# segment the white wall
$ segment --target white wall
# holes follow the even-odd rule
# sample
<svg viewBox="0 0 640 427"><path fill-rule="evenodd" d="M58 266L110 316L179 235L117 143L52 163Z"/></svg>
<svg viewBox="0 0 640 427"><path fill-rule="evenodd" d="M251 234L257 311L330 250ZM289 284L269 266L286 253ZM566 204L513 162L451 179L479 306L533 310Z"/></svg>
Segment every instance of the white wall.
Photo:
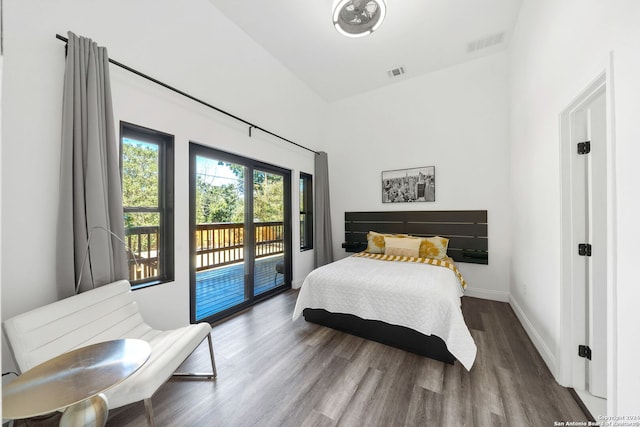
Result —
<svg viewBox="0 0 640 427"><path fill-rule="evenodd" d="M560 114L582 90L606 69L611 51L614 57L613 88L615 120L613 124L616 197L614 225L617 229L617 245L613 248L617 262L614 269L614 319L617 326L613 339L617 354L617 370L611 379L613 383L609 409L613 414L640 415L640 371L637 367L637 355L640 351L638 336L640 289L636 284L634 244L640 236L640 227L637 221L638 194L635 171L640 152L638 120L640 105L640 3L633 0L525 0L510 47L510 112L511 168L513 231L511 277L512 302L524 319L552 372L558 374L557 360L560 354L560 313L565 307L560 306L561 275L560 262Z"/></svg>
<svg viewBox="0 0 640 427"><path fill-rule="evenodd" d="M190 1L188 5L168 0L89 2L67 0L55 2L4 0L4 43L5 47L2 104L3 123L2 134L2 313L3 319L58 299L55 284L55 248L59 166L62 90L64 70L64 44L55 38L56 33L66 36L67 30L90 38L109 49L110 57L139 70L269 130L310 148L317 147L322 137L327 105L205 0ZM116 123L123 120L175 135L176 197L175 282L135 292L145 316L157 328L189 323L188 144L190 140L292 169L292 186L297 189L298 171L313 173L313 154L254 130L250 140L247 127L111 65L112 88ZM313 267L313 251L294 251L293 283L299 283ZM3 372L11 363L3 351ZM298 231L294 226L293 247L297 249ZM293 190L295 207L298 192Z"/></svg>
<svg viewBox="0 0 640 427"><path fill-rule="evenodd" d="M337 258L345 257L345 252L340 246L344 239L344 212L365 210L459 210L484 209L488 210L489 250L489 265L458 264L468 283L468 295L507 301L509 288L509 202L507 58L505 53L499 53L426 75L405 80L391 86L332 104L326 146L329 157L334 252ZM381 200L381 171L434 165L436 176L436 201L432 203L398 204L383 204Z"/></svg>

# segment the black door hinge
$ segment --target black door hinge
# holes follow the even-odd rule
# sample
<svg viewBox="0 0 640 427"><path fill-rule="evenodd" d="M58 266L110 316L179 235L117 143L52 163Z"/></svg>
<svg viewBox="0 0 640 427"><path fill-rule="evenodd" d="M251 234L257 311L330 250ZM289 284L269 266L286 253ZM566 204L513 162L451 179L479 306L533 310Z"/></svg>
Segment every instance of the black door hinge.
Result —
<svg viewBox="0 0 640 427"><path fill-rule="evenodd" d="M577 144L577 148L578 154L583 155L581 154L586 154L590 153L590 141L585 141Z"/></svg>
<svg viewBox="0 0 640 427"><path fill-rule="evenodd" d="M591 244L579 244L578 253L581 256L591 256L592 254L592 248Z"/></svg>
<svg viewBox="0 0 640 427"><path fill-rule="evenodd" d="M579 345L578 353L579 357L588 358L586 359L591 360L592 352L589 346L585 345Z"/></svg>

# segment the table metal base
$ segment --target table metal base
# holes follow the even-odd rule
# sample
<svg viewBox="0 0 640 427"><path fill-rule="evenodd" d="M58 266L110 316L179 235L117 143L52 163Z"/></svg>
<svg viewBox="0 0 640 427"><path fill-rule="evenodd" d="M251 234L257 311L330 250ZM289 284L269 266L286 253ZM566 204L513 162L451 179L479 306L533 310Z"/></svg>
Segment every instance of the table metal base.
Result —
<svg viewBox="0 0 640 427"><path fill-rule="evenodd" d="M106 396L101 393L66 408L61 416L59 424L60 427L104 427L108 417L108 404Z"/></svg>

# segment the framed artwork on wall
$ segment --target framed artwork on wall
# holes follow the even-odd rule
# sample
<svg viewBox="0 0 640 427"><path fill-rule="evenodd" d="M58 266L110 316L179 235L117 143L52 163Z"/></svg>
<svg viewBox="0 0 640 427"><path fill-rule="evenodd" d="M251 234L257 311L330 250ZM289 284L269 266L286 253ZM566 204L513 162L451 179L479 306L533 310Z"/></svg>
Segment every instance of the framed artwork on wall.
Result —
<svg viewBox="0 0 640 427"><path fill-rule="evenodd" d="M419 202L435 202L435 166L417 168L382 171L382 203L388 203Z"/></svg>

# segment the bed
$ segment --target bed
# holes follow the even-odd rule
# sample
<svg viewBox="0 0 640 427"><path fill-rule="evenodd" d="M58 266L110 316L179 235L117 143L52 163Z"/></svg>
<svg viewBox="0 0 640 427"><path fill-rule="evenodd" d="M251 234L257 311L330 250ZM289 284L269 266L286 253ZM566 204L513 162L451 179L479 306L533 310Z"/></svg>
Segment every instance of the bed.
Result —
<svg viewBox="0 0 640 427"><path fill-rule="evenodd" d="M456 359L467 369L471 369L476 355L476 347L462 316L460 301L466 284L455 262L488 263L486 211L397 211L393 212L346 212L345 217L345 249L355 254L314 270L307 276L300 290L293 315L294 320L303 315L306 320L396 347L448 363L454 363ZM372 229L380 232L423 237L444 236L449 242L449 249L445 258L438 259L362 252L367 246L367 236Z"/></svg>

